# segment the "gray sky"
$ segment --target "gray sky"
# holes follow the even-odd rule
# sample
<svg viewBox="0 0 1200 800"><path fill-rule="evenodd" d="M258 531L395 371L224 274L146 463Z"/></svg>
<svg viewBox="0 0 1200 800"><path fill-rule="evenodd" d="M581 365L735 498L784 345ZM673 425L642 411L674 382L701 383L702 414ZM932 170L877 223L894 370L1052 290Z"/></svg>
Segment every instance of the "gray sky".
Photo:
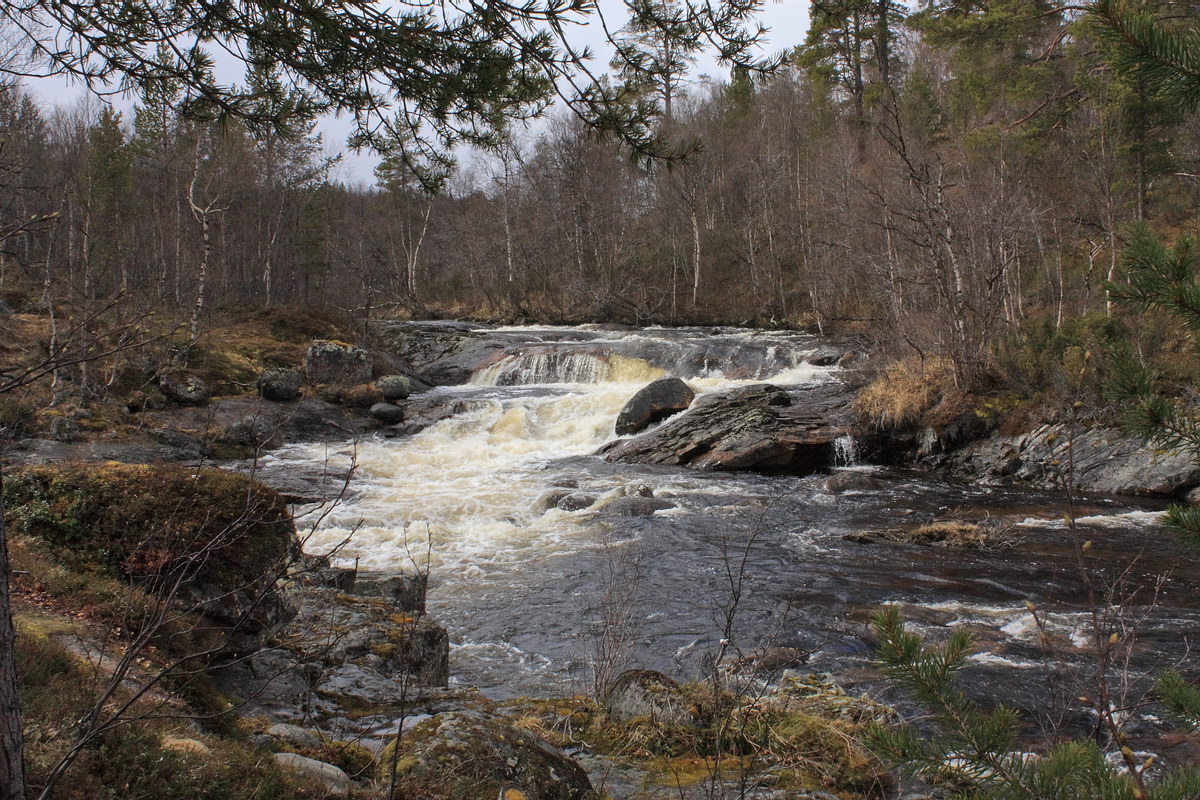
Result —
<svg viewBox="0 0 1200 800"><path fill-rule="evenodd" d="M777 53L801 43L808 27L807 0L767 0L759 19L770 29L766 39L764 55ZM348 119L329 116L317 123L330 153L343 153L339 179L349 183L373 183L373 170L378 159L370 153L354 153L345 149L344 143L352 125ZM25 84L48 104L70 103L78 99L86 91L77 85L70 85L59 79L28 80ZM589 46L595 53L593 69L598 72L605 71L611 52L600 25L594 21L578 28L575 43ZM625 20L622 0L597 0L611 30L619 29ZM708 52L698 59L692 75L694 79L706 74L723 79L725 70L719 67L713 54ZM132 107L132 101L117 99L114 104L122 111Z"/></svg>

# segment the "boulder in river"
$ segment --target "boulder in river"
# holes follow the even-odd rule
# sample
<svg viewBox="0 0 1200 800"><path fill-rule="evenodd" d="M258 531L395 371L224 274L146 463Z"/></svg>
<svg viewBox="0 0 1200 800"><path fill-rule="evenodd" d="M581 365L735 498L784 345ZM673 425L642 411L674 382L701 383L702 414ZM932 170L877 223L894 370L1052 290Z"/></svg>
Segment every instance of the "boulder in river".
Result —
<svg viewBox="0 0 1200 800"><path fill-rule="evenodd" d="M374 403L370 409L370 413L373 418L385 424L397 424L404 421L404 411L401 407L389 402Z"/></svg>
<svg viewBox="0 0 1200 800"><path fill-rule="evenodd" d="M626 404L618 416L615 425L616 435L628 435L640 432L651 425L686 410L694 400L695 394L685 382L675 376L657 380L647 385L637 392Z"/></svg>
<svg viewBox="0 0 1200 800"><path fill-rule="evenodd" d="M812 389L799 393L805 402L794 406L787 391L769 384L756 384L700 397L687 410L655 428L628 439L611 443L600 450L609 462L661 464L707 470L781 469L808 473L834 464L836 440L846 434L846 428L839 423L840 411L846 403L838 389Z"/></svg>
<svg viewBox="0 0 1200 800"><path fill-rule="evenodd" d="M367 351L362 348L336 341L318 340L312 342L307 353L305 364L306 379L311 386L326 385L351 387L369 383L372 378L371 363Z"/></svg>
<svg viewBox="0 0 1200 800"><path fill-rule="evenodd" d="M594 796L594 790L586 773L579 764L543 740L496 717L473 711L452 711L435 715L419 724L402 738L399 762L401 783L411 796L455 797L465 800L493 800L499 796L523 797L527 800L583 800ZM392 761L392 743L381 756L378 762L386 768Z"/></svg>

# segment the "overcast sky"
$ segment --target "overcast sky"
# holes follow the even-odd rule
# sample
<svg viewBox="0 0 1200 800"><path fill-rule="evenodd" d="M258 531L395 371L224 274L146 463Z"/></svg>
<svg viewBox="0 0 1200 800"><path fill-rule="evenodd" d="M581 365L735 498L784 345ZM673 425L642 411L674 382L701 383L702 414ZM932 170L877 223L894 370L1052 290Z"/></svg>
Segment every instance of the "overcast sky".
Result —
<svg viewBox="0 0 1200 800"><path fill-rule="evenodd" d="M760 21L770 29L765 44L764 55L777 53L801 43L808 26L807 0L766 0ZM331 154L344 151L338 179L351 183L373 183L373 170L378 159L368 153L357 154L344 149L344 145L351 123L345 118L327 117L317 125ZM26 82L30 89L49 103L69 103L79 98L85 91L81 88L53 78ZM578 28L576 44L589 46L595 53L594 69L599 72L606 68L611 52L600 25L593 22ZM625 18L622 0L598 0L610 30L621 27ZM706 53L698 59L692 77L697 80L702 74L724 79L726 70L718 65L713 53ZM117 100L115 105L123 110L132 106L132 100Z"/></svg>

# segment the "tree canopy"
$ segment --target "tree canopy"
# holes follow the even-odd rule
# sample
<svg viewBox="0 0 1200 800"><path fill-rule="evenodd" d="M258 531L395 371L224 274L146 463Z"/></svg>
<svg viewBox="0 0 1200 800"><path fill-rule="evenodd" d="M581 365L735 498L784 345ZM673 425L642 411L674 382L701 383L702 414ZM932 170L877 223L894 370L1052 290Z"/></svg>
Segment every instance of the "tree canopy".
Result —
<svg viewBox="0 0 1200 800"><path fill-rule="evenodd" d="M282 0L33 0L3 3L3 15L15 51L25 56L0 68L11 76L69 76L104 94L132 90L144 94L166 83L178 89L182 111L193 120L241 120L253 130L282 130L292 118L323 112L347 113L354 119L351 146L393 150L401 142L406 165L429 183L444 175L450 163L448 152L455 144L494 145L510 121L537 116L558 96L595 131L617 136L643 159L676 159L686 150L662 139L654 122L658 109L652 104L631 102L626 88L605 83L592 71L590 51L577 45L573 32L596 19L611 29L593 0L403 0L399 2ZM656 5L629 1L626 5L641 25L687 49L713 47L722 63L761 70L772 65L754 53L764 31L753 19L763 0L687 1L661 19ZM241 82L222 80L216 67L232 59L244 68ZM677 12L689 19L685 37L673 21ZM272 69L273 81L255 80L266 66Z"/></svg>

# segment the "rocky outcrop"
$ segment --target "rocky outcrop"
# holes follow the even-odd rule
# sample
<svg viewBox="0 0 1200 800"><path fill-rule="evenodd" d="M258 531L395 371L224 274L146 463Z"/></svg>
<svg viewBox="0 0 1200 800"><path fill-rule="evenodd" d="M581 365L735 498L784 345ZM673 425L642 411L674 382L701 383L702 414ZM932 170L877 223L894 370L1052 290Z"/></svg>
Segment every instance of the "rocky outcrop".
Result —
<svg viewBox="0 0 1200 800"><path fill-rule="evenodd" d="M412 796L456 797L465 800L492 800L497 797L519 797L528 800L587 800L595 796L590 780L580 765L546 742L500 718L473 711L456 711L436 715L418 725L402 738L400 759L402 783ZM391 763L390 752L386 750L380 760L381 765Z"/></svg>
<svg viewBox="0 0 1200 800"><path fill-rule="evenodd" d="M770 384L756 384L700 397L685 411L652 430L605 446L600 452L611 462L652 463L706 470L727 470L778 469L806 472L833 465L835 456L835 441L847 433L840 421L846 400L836 388L813 387L796 393L797 401L786 391Z"/></svg>
<svg viewBox="0 0 1200 800"><path fill-rule="evenodd" d="M615 425L615 433L620 436L635 434L654 424L686 410L694 400L695 394L680 378L672 377L655 381L642 388L628 401L618 416Z"/></svg>
<svg viewBox="0 0 1200 800"><path fill-rule="evenodd" d="M448 680L449 641L446 630L423 615L425 576L395 575L365 575L356 580L317 557L306 557L294 577L290 594L299 609L297 615L279 635L281 646L263 650L214 674L223 691L247 699L247 711L287 723L311 719L323 725L353 727L363 708L376 708L386 717L391 709L412 703L426 687L446 687Z"/></svg>
<svg viewBox="0 0 1200 800"><path fill-rule="evenodd" d="M324 385L350 387L366 384L372 380L372 372L369 354L362 348L336 341L318 340L312 342L307 353L305 364L305 371L308 384L312 386Z"/></svg>
<svg viewBox="0 0 1200 800"><path fill-rule="evenodd" d="M373 347L402 360L427 377L436 385L455 385L468 382L475 370L507 345L504 341L490 338L475 325L456 322L404 322L374 321L367 324L367 335Z"/></svg>
<svg viewBox="0 0 1200 800"><path fill-rule="evenodd" d="M1200 483L1200 466L1192 456L1180 451L1157 449L1138 438L1110 428L1079 428L1072 437L1068 425L1042 425L1029 433L1013 437L994 437L963 448L944 459L944 466L969 479L1014 481L1038 487L1057 488L1064 486L1070 469L1073 486L1080 491L1110 494L1168 496L1181 494Z"/></svg>

